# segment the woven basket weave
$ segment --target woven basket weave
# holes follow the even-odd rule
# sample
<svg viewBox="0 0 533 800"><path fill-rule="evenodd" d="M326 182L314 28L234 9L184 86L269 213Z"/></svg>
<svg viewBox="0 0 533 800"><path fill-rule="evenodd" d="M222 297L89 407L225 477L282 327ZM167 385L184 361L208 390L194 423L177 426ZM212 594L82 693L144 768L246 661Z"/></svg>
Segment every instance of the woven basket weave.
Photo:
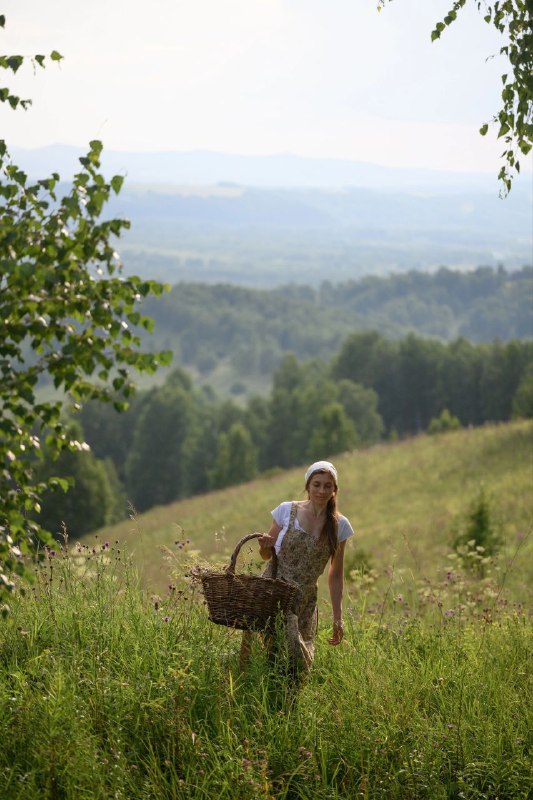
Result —
<svg viewBox="0 0 533 800"><path fill-rule="evenodd" d="M262 534L251 534L242 538L236 546L228 566L224 572L201 572L201 578L203 591L207 604L210 620L214 623L243 630L265 630L274 620L277 614L286 610L296 591L296 586L276 577L277 571L277 556L273 547L272 552L272 577L266 577L250 575L235 575L235 569L237 557L243 544Z"/></svg>

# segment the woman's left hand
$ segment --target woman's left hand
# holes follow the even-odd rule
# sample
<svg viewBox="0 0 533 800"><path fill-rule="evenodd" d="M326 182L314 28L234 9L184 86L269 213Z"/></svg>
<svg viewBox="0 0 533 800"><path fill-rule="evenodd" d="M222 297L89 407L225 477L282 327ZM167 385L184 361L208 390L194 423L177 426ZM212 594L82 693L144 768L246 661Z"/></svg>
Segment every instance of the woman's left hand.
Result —
<svg viewBox="0 0 533 800"><path fill-rule="evenodd" d="M342 621L335 621L333 624L333 636L328 640L328 644L335 646L336 645L340 644L344 636L343 625Z"/></svg>

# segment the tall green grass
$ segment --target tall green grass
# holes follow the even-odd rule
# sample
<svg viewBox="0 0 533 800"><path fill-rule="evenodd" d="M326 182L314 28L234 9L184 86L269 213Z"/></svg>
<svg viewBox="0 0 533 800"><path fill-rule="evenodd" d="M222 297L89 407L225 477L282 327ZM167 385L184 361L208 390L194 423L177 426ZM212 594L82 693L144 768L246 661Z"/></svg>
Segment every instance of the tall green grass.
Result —
<svg viewBox="0 0 533 800"><path fill-rule="evenodd" d="M506 598L505 581L525 552L521 543L498 573L496 560L482 579L459 561L450 576L436 582L403 576L403 595L398 594L394 574L366 584L362 579L346 604L346 638L338 648L327 646L327 623L319 628L317 657L309 678L300 687L269 664L258 638L246 670L238 670L239 633L210 624L196 583L178 566L170 584L158 597L143 592L130 562L118 545L105 543L59 548L37 566L35 585L12 603L12 614L0 627L0 795L7 800L88 800L110 798L168 800L186 798L350 800L357 798L515 800L531 798L531 622L521 605Z"/></svg>

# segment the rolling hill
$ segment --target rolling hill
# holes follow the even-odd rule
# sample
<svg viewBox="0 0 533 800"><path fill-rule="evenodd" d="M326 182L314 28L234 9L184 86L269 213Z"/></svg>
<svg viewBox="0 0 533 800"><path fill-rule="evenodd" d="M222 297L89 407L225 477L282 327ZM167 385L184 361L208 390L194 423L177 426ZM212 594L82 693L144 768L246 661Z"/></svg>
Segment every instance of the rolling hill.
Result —
<svg viewBox="0 0 533 800"><path fill-rule="evenodd" d="M394 572L395 580L406 587L426 576L435 578L450 568L451 543L482 490L489 504L491 523L503 542L500 578L524 601L530 601L533 584L533 542L530 535L533 521L533 424L529 421L466 429L431 437L427 435L346 453L335 459L340 475L339 507L350 518L356 531L347 548L347 571L362 564L376 571L376 581ZM85 538L84 543L108 541L132 554L146 590L164 593L173 574L183 575L189 565L198 561L227 564L234 546L242 536L269 526L269 511L284 499L302 499L303 468L277 472L254 481L150 510L146 513ZM505 565L518 548L518 554L508 575ZM252 551L247 545L242 562L249 562Z"/></svg>

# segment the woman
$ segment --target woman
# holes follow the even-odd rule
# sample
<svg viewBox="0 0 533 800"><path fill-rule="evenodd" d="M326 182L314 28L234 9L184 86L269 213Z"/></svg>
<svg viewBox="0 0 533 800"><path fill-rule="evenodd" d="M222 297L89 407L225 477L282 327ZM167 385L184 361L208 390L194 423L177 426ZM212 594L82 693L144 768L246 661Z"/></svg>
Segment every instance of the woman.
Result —
<svg viewBox="0 0 533 800"><path fill-rule="evenodd" d="M290 662L294 669L308 671L314 658L314 642L317 626L317 581L331 558L328 580L333 616L333 635L328 641L330 645L339 645L343 637L342 604L344 554L346 540L354 533L348 518L338 513L336 501L338 488L338 480L336 468L329 461L318 461L311 465L305 473L305 487L308 499L300 502L284 502L272 511L273 522L268 532L259 535L260 555L265 560L270 559L274 547L278 558L277 577L285 579L297 585L298 589L289 609L285 615L285 626ZM249 651L250 635L244 634L240 663L243 664ZM271 575L272 567L270 562L263 574L267 577Z"/></svg>

